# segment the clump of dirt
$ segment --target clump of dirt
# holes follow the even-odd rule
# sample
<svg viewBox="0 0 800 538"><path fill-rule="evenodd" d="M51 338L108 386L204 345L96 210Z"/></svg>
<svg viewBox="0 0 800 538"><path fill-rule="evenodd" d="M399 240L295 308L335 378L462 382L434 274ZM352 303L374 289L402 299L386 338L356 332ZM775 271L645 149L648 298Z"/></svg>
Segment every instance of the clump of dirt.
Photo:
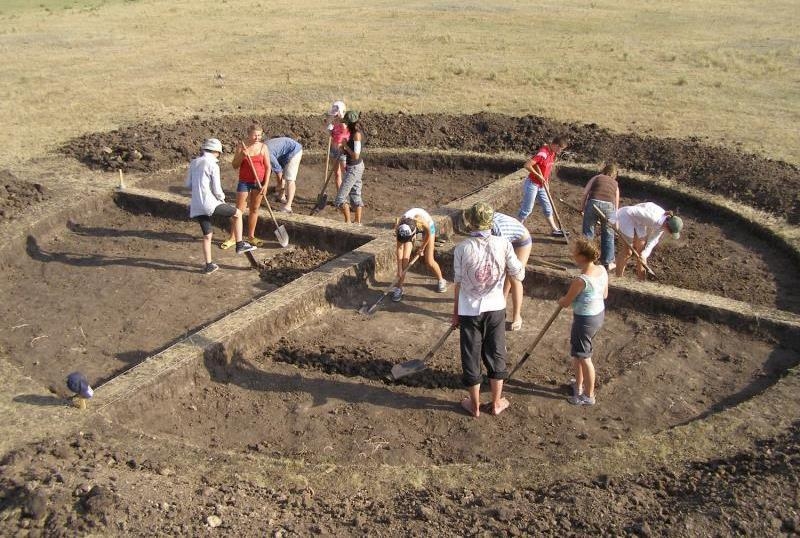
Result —
<svg viewBox="0 0 800 538"><path fill-rule="evenodd" d="M310 473L303 484L267 483L237 472L235 481L224 472L210 472L191 448L165 445L162 440L137 439L132 446L113 438L100 440L94 433L29 445L6 456L0 464L0 535L71 536L78 534L119 534L140 536L160 534L199 535L219 527L224 534L269 536L304 535L419 535L423 534L490 535L624 535L629 536L796 535L800 527L796 492L800 462L800 424L795 422L783 436L761 442L728 457L618 476L597 472L583 479L525 482L526 466L517 469L521 483L490 488L470 484L454 486L431 484L393 489L325 487ZM246 448L244 454L219 453L212 466L226 468L264 457L261 444ZM167 462L171 451L176 461Z"/></svg>
<svg viewBox="0 0 800 538"><path fill-rule="evenodd" d="M0 221L9 221L19 217L23 212L32 206L50 198L50 193L46 190L44 186L38 183L31 183L19 180L16 176L7 170L0 170Z"/></svg>
<svg viewBox="0 0 800 538"><path fill-rule="evenodd" d="M684 139L660 138L629 133L614 133L595 124L564 123L537 116L514 117L491 113L467 115L430 114L409 115L370 112L362 115L369 135L365 158L369 158L369 147L396 147L453 149L492 153L507 151L530 153L557 134L567 134L574 157L582 161L614 160L626 169L665 176L787 218L793 223L800 222L800 169L794 165L724 148L711 146L694 137ZM93 168L153 171L187 161L196 153L203 139L212 135L222 140L226 151L230 151L248 124L255 119L265 125L269 136L290 135L309 147L325 148L325 134L320 116L229 116L206 120L196 116L173 124L142 123L109 132L87 134L67 142L60 150Z"/></svg>
<svg viewBox="0 0 800 538"><path fill-rule="evenodd" d="M287 284L335 258L336 254L313 247L295 247L290 250L285 250L263 262L259 271L262 280L281 286Z"/></svg>

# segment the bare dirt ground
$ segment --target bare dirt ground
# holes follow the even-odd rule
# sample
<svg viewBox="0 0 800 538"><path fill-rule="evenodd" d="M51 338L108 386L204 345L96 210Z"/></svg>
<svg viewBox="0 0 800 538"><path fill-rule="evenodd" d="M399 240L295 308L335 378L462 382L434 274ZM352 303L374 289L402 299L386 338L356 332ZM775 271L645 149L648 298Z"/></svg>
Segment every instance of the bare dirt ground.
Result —
<svg viewBox="0 0 800 538"><path fill-rule="evenodd" d="M421 356L446 328L452 296L434 293L429 275L412 274L403 303L387 303L369 320L354 312L362 300L375 301L386 280L287 335L261 354L225 365L208 358L191 384L138 415L125 409L99 415L79 433L21 446L0 459L0 533L23 536L198 534L213 530L246 536L331 535L636 535L640 536L793 535L800 529L797 464L800 460L797 423L781 434L750 443L753 432L737 431L719 449L719 458L675 461L640 472L598 467L585 475L561 476L570 463L722 413L768 391L799 361L795 344L758 337L695 319L649 315L630 309L613 310L597 340L598 406L574 409L566 401L569 373L566 357L569 315L564 312L507 393L513 405L504 415L473 420L462 413L455 335L431 362L429 370L396 384L384 380L393 363ZM4 330L0 352L41 383L62 383L64 372L79 367L96 380L105 379L177 338L328 258L316 250L270 256L260 275L247 269L245 259L214 249L224 271L207 277L200 273L197 224L132 214L114 207L28 243L27 256L3 267ZM753 175L735 176L738 154L693 143L609 134L595 126L565 126L535 117L376 116L369 128L375 145L531 151L530 142L564 127L571 131L580 158L595 159L610 155L633 169L664 173L789 218L796 218L797 169L784 164L743 155ZM750 302L797 310L796 282L787 259L745 231L727 229L722 219L687 208L686 242L660 245L652 261L672 284L722 293ZM69 145L74 155L98 166L154 171L185 161L211 127L200 121L173 126L142 125L118 132L89 135ZM374 222L387 223L409 206L442 204L490 180L492 173L451 171L406 171L374 167ZM509 358L514 363L553 309L554 303L526 297L523 331L508 334ZM288 133L322 147L317 118L266 118L272 135ZM560 260L563 246L536 233L536 254ZM230 145L247 119L229 117L216 132ZM322 165L301 166L302 189L322 183ZM228 274L239 284L208 286L209 279ZM768 174L775 179L748 191L741 185ZM64 405L57 399L30 398L21 405ZM580 187L564 183L561 193L574 202ZM313 204L317 189L303 190L301 204ZM577 227L577 217L560 210L570 227ZM152 145L129 147L138 137ZM532 219L531 228L541 232L541 220ZM507 482L490 481L496 472Z"/></svg>
<svg viewBox="0 0 800 538"><path fill-rule="evenodd" d="M65 372L81 370L95 387L110 377L133 366L176 340L286 282L286 271L292 269L312 270L334 255L316 250L308 255L305 248L293 249L291 261L284 257L272 262L259 274L251 269L245 257L214 247L213 256L222 269L211 275L204 275L199 226L191 220L157 218L146 214L133 214L117 207L110 207L101 213L89 215L44 238L29 237L25 254L4 267L0 291L7 299L0 307L0 317L7 322L0 333L0 346L31 375L44 384L61 388ZM275 255L280 249L273 241L255 253L259 261ZM217 228L214 237L226 239L227 233Z"/></svg>

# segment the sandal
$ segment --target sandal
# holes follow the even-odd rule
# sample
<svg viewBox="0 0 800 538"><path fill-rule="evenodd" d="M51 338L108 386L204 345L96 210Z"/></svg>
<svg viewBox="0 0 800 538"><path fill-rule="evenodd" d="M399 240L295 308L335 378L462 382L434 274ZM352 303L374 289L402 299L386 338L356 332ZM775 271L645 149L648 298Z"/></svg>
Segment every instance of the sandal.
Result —
<svg viewBox="0 0 800 538"><path fill-rule="evenodd" d="M520 320L514 321L510 326L510 330L513 331L517 331L521 330L522 322L521 318Z"/></svg>
<svg viewBox="0 0 800 538"><path fill-rule="evenodd" d="M229 239L225 241L224 241L220 244L220 248L224 250L228 249L232 247L237 243L234 239Z"/></svg>
<svg viewBox="0 0 800 538"><path fill-rule="evenodd" d="M247 242L256 247L262 247L264 243L265 242L253 236L246 239Z"/></svg>

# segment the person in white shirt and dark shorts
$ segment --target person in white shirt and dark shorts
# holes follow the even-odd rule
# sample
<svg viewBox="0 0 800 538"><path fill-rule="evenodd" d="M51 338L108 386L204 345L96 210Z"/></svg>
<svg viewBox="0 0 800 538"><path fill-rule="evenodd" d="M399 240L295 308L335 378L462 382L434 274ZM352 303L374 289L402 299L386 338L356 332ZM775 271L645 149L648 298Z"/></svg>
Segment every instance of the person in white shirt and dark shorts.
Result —
<svg viewBox="0 0 800 538"><path fill-rule="evenodd" d="M496 416L509 406L508 400L502 396L503 381L507 376L505 334L506 302L503 291L506 274L520 281L524 280L524 267L517 258L509 240L491 235L493 210L487 203L479 202L464 212L463 218L472 235L454 249L454 302L452 325L460 327L460 349L464 384L470 395L462 400L461 405L473 417L479 417L481 410ZM481 361L486 368L491 390L492 401L482 407L480 403Z"/></svg>

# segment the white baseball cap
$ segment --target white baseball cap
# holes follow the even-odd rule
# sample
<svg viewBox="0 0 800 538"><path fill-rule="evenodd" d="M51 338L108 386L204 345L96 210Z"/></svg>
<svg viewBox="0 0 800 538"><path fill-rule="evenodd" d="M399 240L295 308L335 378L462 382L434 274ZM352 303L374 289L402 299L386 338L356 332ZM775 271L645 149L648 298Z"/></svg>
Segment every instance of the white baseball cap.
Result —
<svg viewBox="0 0 800 538"><path fill-rule="evenodd" d="M339 118L343 118L346 112L346 104L342 101L334 101L331 106L327 114L333 116L338 116Z"/></svg>
<svg viewBox="0 0 800 538"><path fill-rule="evenodd" d="M222 153L223 151L222 143L218 139L214 138L210 138L205 140L201 147L201 150L206 151L214 151Z"/></svg>

